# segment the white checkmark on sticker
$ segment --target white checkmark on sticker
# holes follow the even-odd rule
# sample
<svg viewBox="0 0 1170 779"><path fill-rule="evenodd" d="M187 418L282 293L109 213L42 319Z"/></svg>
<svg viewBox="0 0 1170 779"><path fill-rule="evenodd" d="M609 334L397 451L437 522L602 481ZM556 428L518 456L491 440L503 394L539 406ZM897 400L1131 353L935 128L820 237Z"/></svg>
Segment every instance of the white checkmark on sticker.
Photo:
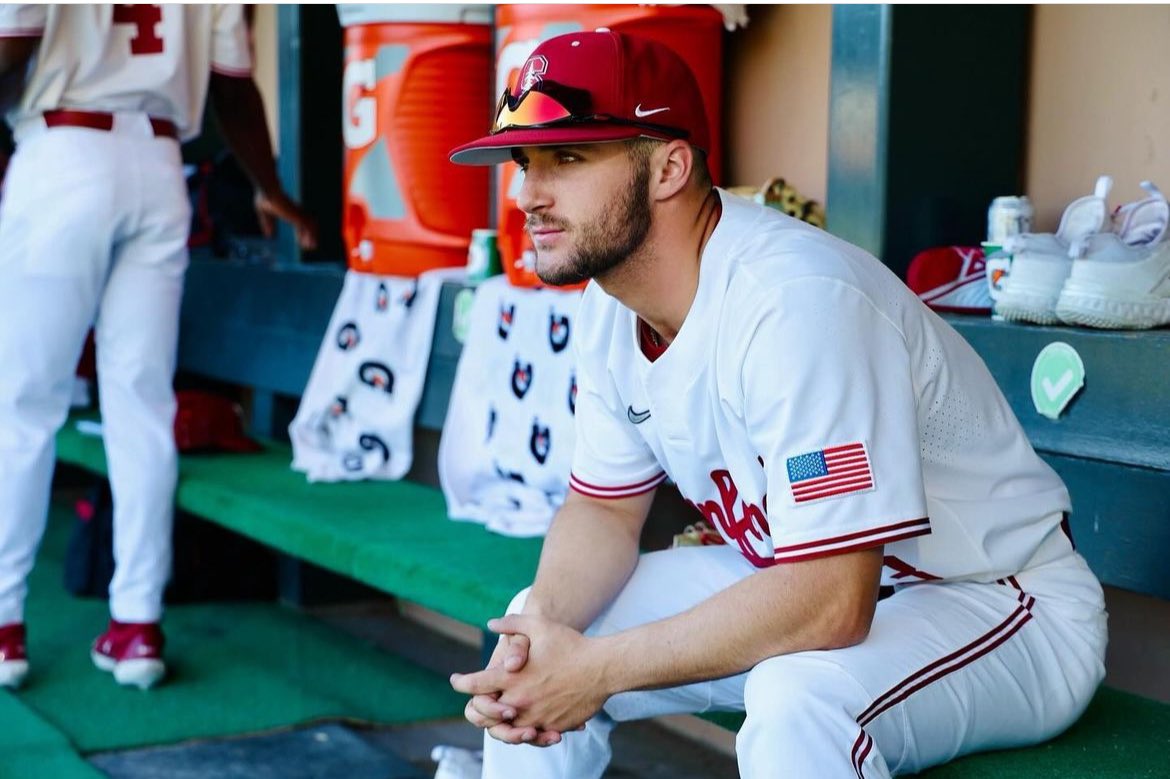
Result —
<svg viewBox="0 0 1170 779"><path fill-rule="evenodd" d="M1085 385L1085 366L1080 356L1072 346L1063 342L1053 342L1044 347L1038 355L1033 365L1031 377L1031 396L1036 409L1041 415L1056 421L1068 405Z"/></svg>
<svg viewBox="0 0 1170 779"><path fill-rule="evenodd" d="M1067 389L1069 385L1074 379L1074 371L1070 368L1065 370L1062 376L1054 384L1048 377L1044 377L1041 382L1042 388L1050 401L1056 401L1059 396Z"/></svg>

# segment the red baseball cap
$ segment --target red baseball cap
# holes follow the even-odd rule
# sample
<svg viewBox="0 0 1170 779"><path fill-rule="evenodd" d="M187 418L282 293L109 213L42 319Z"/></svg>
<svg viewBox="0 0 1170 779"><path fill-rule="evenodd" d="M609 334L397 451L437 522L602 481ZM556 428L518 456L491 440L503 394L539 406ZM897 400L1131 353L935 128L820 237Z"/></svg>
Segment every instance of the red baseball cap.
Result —
<svg viewBox="0 0 1170 779"><path fill-rule="evenodd" d="M601 29L591 32L575 32L554 37L537 46L520 71L518 81L500 97L491 134L454 149L449 156L452 162L476 166L511 161L511 149L522 146L545 146L605 142L644 137L666 140L681 138L705 152L709 150L709 135L703 100L692 71L674 51L658 41Z"/></svg>
<svg viewBox="0 0 1170 779"><path fill-rule="evenodd" d="M177 408L174 423L174 431L177 449L182 452L201 451L256 452L262 450L262 446L245 435L241 418L242 410L227 398L199 390L176 391Z"/></svg>

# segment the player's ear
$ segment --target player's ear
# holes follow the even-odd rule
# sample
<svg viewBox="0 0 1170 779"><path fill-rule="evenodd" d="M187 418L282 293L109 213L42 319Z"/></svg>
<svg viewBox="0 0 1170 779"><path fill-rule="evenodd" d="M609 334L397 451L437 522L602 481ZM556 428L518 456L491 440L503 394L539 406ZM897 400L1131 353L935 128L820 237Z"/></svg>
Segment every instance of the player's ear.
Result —
<svg viewBox="0 0 1170 779"><path fill-rule="evenodd" d="M694 152L690 144L682 140L674 140L664 144L657 150L652 158L650 192L652 199L664 200L674 196L685 188L689 181L694 163Z"/></svg>

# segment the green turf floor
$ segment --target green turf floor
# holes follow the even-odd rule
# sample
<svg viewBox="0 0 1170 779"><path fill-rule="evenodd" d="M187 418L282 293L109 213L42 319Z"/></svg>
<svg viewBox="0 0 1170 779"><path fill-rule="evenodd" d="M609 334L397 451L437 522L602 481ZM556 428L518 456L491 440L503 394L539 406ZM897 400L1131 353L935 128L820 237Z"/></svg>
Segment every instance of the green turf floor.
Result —
<svg viewBox="0 0 1170 779"><path fill-rule="evenodd" d="M491 618L500 616L515 593L532 583L542 542L540 538L513 538L493 533L478 523L450 521L439 489L407 481L380 481L311 483L290 468L292 454L289 445L267 442L264 451L252 454L193 454L180 457L180 477L176 498L179 508L305 561L439 612L467 624L482 626ZM58 459L97 473L107 472L101 439L80 434L70 421L57 436Z"/></svg>
<svg viewBox="0 0 1170 779"><path fill-rule="evenodd" d="M64 734L43 720L37 713L21 703L16 696L0 690L0 779L27 779L44 777L54 779L98 779L103 775L77 754Z"/></svg>
<svg viewBox="0 0 1170 779"><path fill-rule="evenodd" d="M458 715L464 702L439 676L366 645L293 610L266 604L216 604L170 607L166 616L167 654L171 675L165 684L149 692L122 688L92 666L88 653L90 640L104 628L108 609L103 601L73 599L63 589L61 563L71 520L67 506L54 503L50 524L31 580L27 613L31 672L22 691L0 694L0 777L94 776L94 772L70 773L64 766L81 761L73 754L135 747L272 729L325 718L347 718L385 724ZM9 762L15 746L29 760L57 761L38 771Z"/></svg>

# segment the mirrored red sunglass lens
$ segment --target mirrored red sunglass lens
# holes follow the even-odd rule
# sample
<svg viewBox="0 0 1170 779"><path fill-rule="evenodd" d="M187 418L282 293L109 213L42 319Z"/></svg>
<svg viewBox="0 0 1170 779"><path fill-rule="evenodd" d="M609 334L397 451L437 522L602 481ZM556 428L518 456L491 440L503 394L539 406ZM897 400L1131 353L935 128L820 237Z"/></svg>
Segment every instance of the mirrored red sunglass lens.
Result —
<svg viewBox="0 0 1170 779"><path fill-rule="evenodd" d="M572 117L572 113L554 99L540 92L530 91L522 97L518 106L514 109L510 107L507 100L502 100L495 124L496 130L512 127L523 127L540 125Z"/></svg>

